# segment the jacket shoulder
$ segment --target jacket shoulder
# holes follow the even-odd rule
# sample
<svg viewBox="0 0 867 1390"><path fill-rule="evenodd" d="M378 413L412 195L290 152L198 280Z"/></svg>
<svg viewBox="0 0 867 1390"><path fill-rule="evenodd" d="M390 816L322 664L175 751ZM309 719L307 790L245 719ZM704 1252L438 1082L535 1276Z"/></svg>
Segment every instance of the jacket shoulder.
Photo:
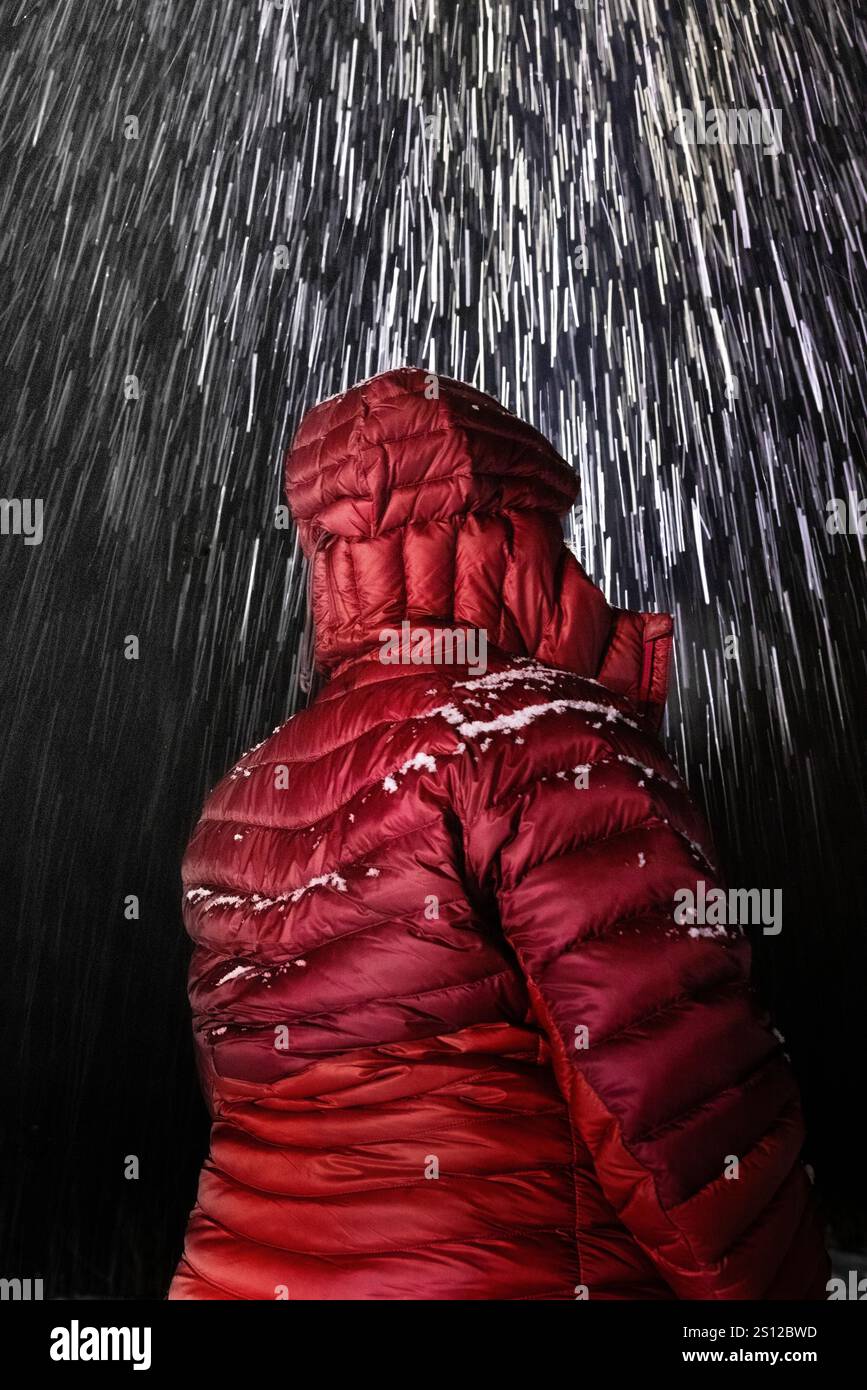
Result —
<svg viewBox="0 0 867 1390"><path fill-rule="evenodd" d="M528 659L517 658L479 678L453 680L449 694L451 707L446 713L459 738L465 757L464 787L477 786L479 796L501 801L542 779L573 780L601 763L624 762L674 784L680 780L660 745L642 722L631 701L592 679Z"/></svg>

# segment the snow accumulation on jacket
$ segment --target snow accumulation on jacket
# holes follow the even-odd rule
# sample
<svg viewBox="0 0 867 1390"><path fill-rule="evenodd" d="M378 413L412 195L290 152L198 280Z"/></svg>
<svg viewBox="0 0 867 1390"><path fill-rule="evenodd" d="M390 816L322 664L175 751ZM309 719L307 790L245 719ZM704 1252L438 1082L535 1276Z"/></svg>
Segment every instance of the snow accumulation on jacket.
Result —
<svg viewBox="0 0 867 1390"><path fill-rule="evenodd" d="M654 735L665 699L671 619L613 609L564 545L561 519L576 498L576 477L547 441L487 395L458 382L406 368L374 377L313 408L303 420L286 457L287 494L312 571L317 668L329 678L313 702L244 756L209 796L183 862L185 922L195 945L189 980L199 1064L214 1128L170 1299L449 1300L825 1298L826 1255L805 1169L798 1092L779 1041L749 988L749 945L739 930L677 923L675 893L719 885L708 829ZM383 661L393 630L412 661ZM468 657L485 634L488 666Z"/></svg>

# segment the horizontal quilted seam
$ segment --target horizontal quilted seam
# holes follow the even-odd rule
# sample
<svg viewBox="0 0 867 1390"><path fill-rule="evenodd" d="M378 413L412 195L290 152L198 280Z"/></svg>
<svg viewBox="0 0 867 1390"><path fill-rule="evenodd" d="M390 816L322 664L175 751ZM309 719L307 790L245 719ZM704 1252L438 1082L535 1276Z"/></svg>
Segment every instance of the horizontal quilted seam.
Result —
<svg viewBox="0 0 867 1390"><path fill-rule="evenodd" d="M415 723L426 723L437 713L438 707L434 706L429 710L422 710L411 712L399 717L388 717L378 720L362 729L342 743L317 748L307 756L296 758L286 757L263 758L249 763L243 762L247 755L243 755L235 767L250 769L283 765L309 767L322 758L356 745L359 739L367 737L378 729L387 727L395 732ZM437 667L425 668L402 667L405 680L440 680L443 689L437 691L437 695L452 696L458 682L437 674ZM601 766L616 762L617 750L590 725L592 711L570 710L568 713L581 716L580 722L589 725L587 732L591 733L595 740L602 744L611 757L587 764L591 766ZM565 692L556 696L557 699L566 699L580 696L589 700L594 695L598 696L600 688L597 683L592 683L592 690L588 691L586 679L573 675L571 681L577 688L575 695ZM604 691L606 697L610 697L613 706L618 712L626 715L630 713L629 702L623 699L614 692ZM392 687L402 678L399 674L379 681L371 682L360 688L363 692L383 686ZM336 696L331 697L331 701L351 699L355 692L351 690L339 692ZM494 808L511 794L507 793L504 798L493 799L487 804ZM551 693L551 686L540 685L537 694ZM328 703L327 686L321 696L317 696L317 701ZM510 713L518 713L527 706L516 706L503 712ZM538 777L532 772L528 777L526 784L519 785L531 785ZM453 733L456 726L446 723L444 731L449 730ZM468 722L475 716L471 713L463 712ZM621 701L627 708L620 710L617 701ZM466 697L456 696L457 704L463 697L466 704ZM445 750L442 756L446 756L449 750ZM376 779L369 785L374 787ZM455 744L459 741L455 734ZM533 679L528 673L527 679Z"/></svg>
<svg viewBox="0 0 867 1390"><path fill-rule="evenodd" d="M432 1138L447 1131L485 1124L518 1122L541 1117L568 1121L562 1103L518 1109L503 1101L495 1113L488 1107L468 1108L454 1119L438 1120L433 1130L427 1122L422 1130L401 1131L400 1141ZM458 1101L470 1107L465 1097L444 1095L448 1091L470 1086L477 1082L492 1085L499 1084L489 1079L491 1069L485 1068L468 1075L461 1073L438 1086L425 1088L417 1092L401 1093L401 1104L412 1100L439 1096L449 1102ZM219 1121L242 1133L258 1146L283 1150L286 1146L283 1142L266 1140L240 1122L237 1111L243 1112L260 1102L253 1100L223 1101ZM393 1144L395 1136L357 1137L354 1133L352 1143L329 1151L351 1154L358 1150ZM323 1107L332 1115L336 1109L350 1113L355 1111L370 1112L392 1108L390 1103L359 1101L354 1103ZM321 1145L301 1145L296 1141L293 1148L300 1152L321 1152ZM311 1105L298 1113L306 1118L316 1113L316 1107Z"/></svg>
<svg viewBox="0 0 867 1390"><path fill-rule="evenodd" d="M466 439L483 435L508 442L525 452L540 456L550 471L561 481L564 491L577 491L579 486L577 475L549 442L532 427L503 408L492 398L482 396L481 403L486 408L470 413L457 412L450 414L442 406L431 413L443 421L437 425L431 418L421 429L411 430L403 428L374 440L364 433L364 427L371 418L379 420L378 407L386 402L362 398L361 407L351 416L329 426L320 433L292 444L287 452L287 471L291 471L290 485L309 483L330 469L348 464L362 453L406 444L417 438L427 439L439 434L456 434ZM350 426L344 454L332 462L321 457L316 468L307 473L295 473L292 462L299 452L318 451L320 455L325 453L325 445L334 440L334 436L346 433ZM418 399L419 392L405 392L406 400ZM467 397L471 409L479 402Z"/></svg>
<svg viewBox="0 0 867 1390"><path fill-rule="evenodd" d="M533 469L536 458L543 461L542 483L548 490L562 494L566 506L579 488L577 476L540 444L516 435L512 432L470 422L429 427L408 434L359 443L354 449L332 460L318 460L308 473L292 473L289 484L292 489L309 485L329 473L337 473L350 468L365 455L380 456L395 445L401 446L417 438L428 440L437 435L463 436L466 447L466 470L421 477L407 483L392 481L389 486L389 495L399 492L417 490L456 478L484 478L507 484L519 479L539 480ZM514 470L501 472L471 459L467 425L472 435L483 434L521 447L521 457L514 460ZM372 501L373 493L369 490L365 493L344 494L348 500ZM365 468L364 484L369 484L369 463ZM527 474L519 471L527 457ZM302 511L298 514L305 520L312 518Z"/></svg>
<svg viewBox="0 0 867 1390"><path fill-rule="evenodd" d="M673 1116L668 1117L658 1125L636 1136L630 1136L630 1143L637 1145L657 1142L667 1133L682 1125L684 1120L695 1115L723 1097L744 1089L757 1076L774 1062L779 1060L781 1048L779 1047L760 1057L756 1063L725 1086L710 1091ZM792 1105L793 1093L786 1093L782 1099L782 1109L777 1113L777 1117Z"/></svg>
<svg viewBox="0 0 867 1390"><path fill-rule="evenodd" d="M186 1265L193 1274L205 1284L225 1294L227 1298L236 1301L243 1301L243 1296L229 1289L227 1285L221 1284L202 1272L196 1265L185 1250L182 1263ZM206 1219L197 1204L191 1215L199 1218ZM179 1273L184 1272L180 1268Z"/></svg>
<svg viewBox="0 0 867 1390"><path fill-rule="evenodd" d="M265 758L245 764L243 756L235 765L232 772L242 769L249 772L283 766L311 769L326 758L350 748L354 748L361 739L383 728L396 728L395 721L385 718L379 720L341 743L318 748L303 757L295 758L286 755ZM375 786L376 778L364 784L362 789L372 790ZM352 798L338 804L338 808L348 804ZM410 722L408 718L399 722L402 724Z"/></svg>
<svg viewBox="0 0 867 1390"><path fill-rule="evenodd" d="M376 532L363 535L345 535L337 533L328 533L331 541L349 547L371 544L378 541L384 541L395 533L404 531L409 527L420 528L451 525L456 531L469 516L482 521L494 521L512 517L535 516L541 509L528 504L522 505L512 500L496 508L493 503L481 507L471 499L465 499L465 503L447 514L422 520L402 520L389 527L378 527ZM356 617L345 624L335 621L331 626L340 631L354 623L362 631L359 621ZM408 487L391 490L419 490Z"/></svg>
<svg viewBox="0 0 867 1390"><path fill-rule="evenodd" d="M217 1164L211 1155L207 1161L207 1171L218 1176L229 1184L269 1198L285 1198L298 1204L327 1202L336 1205L351 1205L356 1197L414 1189L430 1181L421 1171L417 1177L399 1182L385 1182L361 1188L353 1187L336 1198L320 1192L294 1193L272 1188L255 1187ZM494 1185L506 1178L523 1177L543 1173L571 1172L572 1162L547 1162L543 1165L499 1170L491 1172L461 1172L450 1168L441 1170L437 1181L446 1193L450 1186L466 1182Z"/></svg>
<svg viewBox="0 0 867 1390"><path fill-rule="evenodd" d="M602 844L608 844L621 837L645 830L670 828L655 813L614 831L605 831L588 839L563 841L551 853L551 846L546 858L530 862L524 867L521 884L502 888L503 895L507 895L518 886L522 886L531 875L540 869L549 867L553 863L565 858L573 859L578 858L587 850ZM565 943L560 955L569 950L571 943Z"/></svg>
<svg viewBox="0 0 867 1390"><path fill-rule="evenodd" d="M508 1108L504 1103L495 1113L489 1107L468 1109L457 1118L425 1124L423 1128L402 1131L398 1142L433 1140L457 1129L468 1134L474 1133L479 1126L527 1122L543 1118L556 1119L566 1125L569 1120L562 1105L547 1108L523 1109ZM241 1132L258 1146L282 1150L288 1147L282 1142L271 1142L260 1138L257 1134L240 1124L234 1114L235 1103L225 1104L219 1116L220 1122ZM352 1144L329 1150L333 1154L352 1156L362 1150L395 1145L395 1136L380 1136L374 1138L353 1136ZM456 1079L449 1082L447 1086L401 1096L401 1101L433 1096L446 1089L457 1087L460 1082ZM320 1145L301 1145L296 1142L293 1146L289 1146L290 1152L319 1153L323 1151ZM360 1102L355 1106L341 1106L340 1109L353 1110L375 1109L375 1104ZM311 1111L303 1111L304 1118L309 1118ZM241 1102L245 1107L252 1102Z"/></svg>
<svg viewBox="0 0 867 1390"><path fill-rule="evenodd" d="M604 923L600 929L573 938L555 955L549 957L541 964L543 972L577 949L585 942L602 942L611 935L612 930L618 928L656 919L660 922L665 920L666 907L670 907L670 898L662 901L649 900L647 904L628 914L619 916ZM722 938L715 938L712 943L721 949L726 949L728 943Z"/></svg>
<svg viewBox="0 0 867 1390"><path fill-rule="evenodd" d="M396 681L403 681L414 679L420 682L424 679L441 681L443 694L451 688L451 678L444 676L442 666L420 663L409 672L403 667L395 665L384 668L390 673L378 680L366 682L357 689L364 692L393 686ZM357 690L351 687L347 689L334 689L335 681L327 683L317 697L317 705L330 705L333 709L338 701L343 701L357 694ZM372 653L378 650L379 644L373 641L368 649L352 662L356 664L366 660L372 665L374 659ZM408 715L394 721L397 727L415 716ZM467 671L467 666L456 666L458 670ZM339 679L345 679L345 672ZM298 759L299 763L306 760Z"/></svg>
<svg viewBox="0 0 867 1390"><path fill-rule="evenodd" d="M500 795L486 798L485 805L485 813L511 809L514 802L518 800L543 782L550 783L553 789L557 790L557 781L563 781L565 790L569 790L568 781L569 770L562 768L544 773L538 773L536 763L527 778L510 786L508 790ZM615 765L612 759L604 758L589 761L582 764L582 770ZM479 764L487 754L478 751ZM558 778L558 772L567 772L567 777Z"/></svg>
<svg viewBox="0 0 867 1390"><path fill-rule="evenodd" d="M399 1246L371 1247L344 1246L339 1254L329 1250L300 1250L267 1240L251 1237L229 1226L200 1207L199 1212L203 1218L240 1240L272 1249L303 1259L319 1258L334 1261L350 1257L384 1256L398 1254L411 1254L445 1245L466 1246L495 1243L508 1236L535 1235L547 1234L555 1235L562 1240L571 1239L571 1234L558 1225L492 1226L490 1231L457 1236L452 1235L432 1240Z"/></svg>
<svg viewBox="0 0 867 1390"><path fill-rule="evenodd" d="M502 806L507 805L511 798L542 783L549 783L557 791L559 782L568 782L570 775L574 775L576 768L571 769L560 767L547 772L536 771L538 763L544 761L543 756L539 755L533 770L524 781L515 784L499 797L494 796L486 801L486 810L495 810ZM625 770L622 757L607 740L599 740L597 730L593 729L594 739L605 744L606 756L590 759L580 764L580 770L587 771L596 768L608 768L615 771ZM655 777L668 781L668 786L684 800L688 800L686 789L681 785L662 778L662 774L652 769L648 782ZM636 780L635 785L637 790L650 792L652 788L642 788Z"/></svg>
<svg viewBox="0 0 867 1390"><path fill-rule="evenodd" d="M650 818L614 832L608 832L585 841L563 843L548 858L540 859L527 867L525 877L562 859L577 859L588 849L606 843L618 836L628 834L640 829L660 829L669 831L695 853L695 846L692 840L672 822ZM550 958L551 962L568 953L576 942L583 939L597 939L611 927L630 922L633 918L645 915L644 909L637 909L635 913L619 916L604 924L601 931L596 931L585 937L577 937L565 942L557 954ZM524 880L521 884L515 884L499 889L504 898L520 890ZM714 869L702 851L700 855L708 872L715 873ZM665 902L653 901L653 912L663 911ZM667 901L671 910L670 917L673 912L673 903L670 896ZM722 944L726 939L720 936L719 940Z"/></svg>
<svg viewBox="0 0 867 1390"><path fill-rule="evenodd" d="M281 1005L281 1020L289 1024L308 1023L321 1018L338 1018L345 1014L356 1014L361 1010L389 1003L406 1004L429 995L455 993L473 989L503 978L515 979L514 971L509 967L471 980L441 984L407 994L400 993L378 997L359 999L344 1008L335 1009L331 1008L309 1013L297 1014L286 1011L285 1007ZM224 1014L221 1021L225 1021Z"/></svg>
<svg viewBox="0 0 867 1390"><path fill-rule="evenodd" d="M692 1004L715 992L723 992L726 988L739 987L743 984L741 972L730 968L726 974L715 975L700 983L693 985L690 991L682 991L642 1014L631 1019L614 1031L594 1040L591 1048L587 1049L588 1057L591 1052L594 1058L598 1056L599 1050L619 1040L626 1034L644 1026L655 1019L663 1019L683 1005ZM666 1121L665 1125L659 1128L668 1128L674 1121ZM649 1138L648 1134L640 1138Z"/></svg>
<svg viewBox="0 0 867 1390"><path fill-rule="evenodd" d="M413 908L397 916L392 913L375 919L314 944L297 943L297 952L283 961L270 957L267 962L257 961L256 957L249 957L254 963L252 968L259 969L291 964L298 954L310 957L319 951L361 936L382 927L397 927L417 924L419 915L418 908ZM233 939L230 949L206 947L217 957L224 960L242 961L245 957L237 955L237 940ZM470 910L466 896L440 901L440 909L457 906ZM452 921L445 921L440 924L443 929L448 930L456 926ZM490 937L484 937L479 929L479 941L490 943ZM206 946L202 937L196 937L196 944L201 947ZM268 943L273 948L279 943ZM219 892L227 891L220 888Z"/></svg>
<svg viewBox="0 0 867 1390"><path fill-rule="evenodd" d="M291 766L312 766L315 762L351 747L357 746L358 742L381 728L389 728L396 731L414 723L429 719L434 715L436 706L433 710L416 714L408 714L399 719L386 717L365 728L341 743L318 749L309 758L295 759L286 757L266 758L244 765L249 770L284 765ZM380 778L374 777L365 787L372 790ZM442 731L449 730L453 731L453 726L446 724ZM451 750L438 750L446 757ZM243 759L235 766L240 766ZM454 741L458 741L455 734Z"/></svg>
<svg viewBox="0 0 867 1390"><path fill-rule="evenodd" d="M362 858L339 862L331 871L342 875L344 871L349 875L354 867L359 870L368 867L367 861L371 855L378 853L386 846L408 838L442 823L442 815L435 815L406 829L382 838L370 849L365 851ZM237 826L251 830L265 830L295 835L301 830L300 826L275 825L266 823L255 824L246 819L236 819L228 817L202 816L199 825ZM224 885L216 888L217 892L229 892L237 896L253 896L253 891ZM298 884L282 890L287 894L307 885ZM351 800L344 803L328 816L335 815L344 810ZM318 830L327 816L323 817L313 823L313 830ZM312 833L311 828L306 826L307 833Z"/></svg>
<svg viewBox="0 0 867 1390"><path fill-rule="evenodd" d="M640 922L656 920L660 924L664 922L673 923L671 898L666 898L661 900L652 900L627 914L621 914L605 922L597 929L590 932L584 932L568 940L556 953L547 957L541 964L541 974L547 971L586 942L598 942L610 935L613 928L628 927ZM731 942L724 937L710 938L714 944L724 949ZM570 857L577 856L580 850L570 853Z"/></svg>
<svg viewBox="0 0 867 1390"><path fill-rule="evenodd" d="M198 823L199 827L209 825L231 827L256 831L261 830L292 835L312 834L320 830L325 822L341 815L356 802L359 797L367 797L380 788L384 777L379 775L373 780L362 784L347 798L315 816L293 824L277 823L266 818L254 819L248 814L226 815L213 814L212 802L208 803L207 813L203 813ZM417 828L424 829L441 822L441 816L437 815L427 819L408 831L402 831L385 838L365 854L373 853L378 846L386 844L393 840L404 838ZM361 866L362 860L350 861ZM445 757L450 754L435 750ZM280 765L280 760L274 765Z"/></svg>

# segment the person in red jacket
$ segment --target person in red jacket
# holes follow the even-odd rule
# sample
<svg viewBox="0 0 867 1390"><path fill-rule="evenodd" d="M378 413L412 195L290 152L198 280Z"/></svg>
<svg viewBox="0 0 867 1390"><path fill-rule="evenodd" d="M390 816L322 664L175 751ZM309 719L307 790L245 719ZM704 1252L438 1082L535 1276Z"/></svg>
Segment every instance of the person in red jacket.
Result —
<svg viewBox="0 0 867 1390"><path fill-rule="evenodd" d="M803 1133L797 1088L779 1042L749 988L749 945L739 926L699 925L676 905L720 889L708 828L653 734L663 712L671 638L670 618L613 609L564 545L560 519L577 498L575 475L538 432L470 385L407 368L381 374L315 407L304 417L286 458L287 494L311 568L316 667L329 678L310 705L243 757L208 798L183 862L185 923L195 945L189 980L200 1071L214 1125L170 1299L823 1299L829 1266L801 1152Z"/></svg>

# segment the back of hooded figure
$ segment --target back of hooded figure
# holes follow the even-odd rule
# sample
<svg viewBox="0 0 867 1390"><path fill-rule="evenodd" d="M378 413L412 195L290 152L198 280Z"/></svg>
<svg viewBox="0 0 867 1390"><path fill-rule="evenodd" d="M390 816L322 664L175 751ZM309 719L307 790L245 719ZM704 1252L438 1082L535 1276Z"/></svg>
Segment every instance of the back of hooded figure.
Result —
<svg viewBox="0 0 867 1390"><path fill-rule="evenodd" d="M574 474L538 433L474 388L407 368L378 376L310 410L287 455L287 493L311 567L317 667L329 679L313 703L245 756L209 796L183 862L185 923L195 945L189 983L201 1077L213 1118L211 1142L171 1299L768 1299L825 1297L827 1260L800 1152L803 1134L797 1090L780 1045L749 989L749 945L737 930L681 922L674 895L719 885L707 827L654 736L665 700L671 619L612 609L564 545L560 520L577 495Z"/></svg>

